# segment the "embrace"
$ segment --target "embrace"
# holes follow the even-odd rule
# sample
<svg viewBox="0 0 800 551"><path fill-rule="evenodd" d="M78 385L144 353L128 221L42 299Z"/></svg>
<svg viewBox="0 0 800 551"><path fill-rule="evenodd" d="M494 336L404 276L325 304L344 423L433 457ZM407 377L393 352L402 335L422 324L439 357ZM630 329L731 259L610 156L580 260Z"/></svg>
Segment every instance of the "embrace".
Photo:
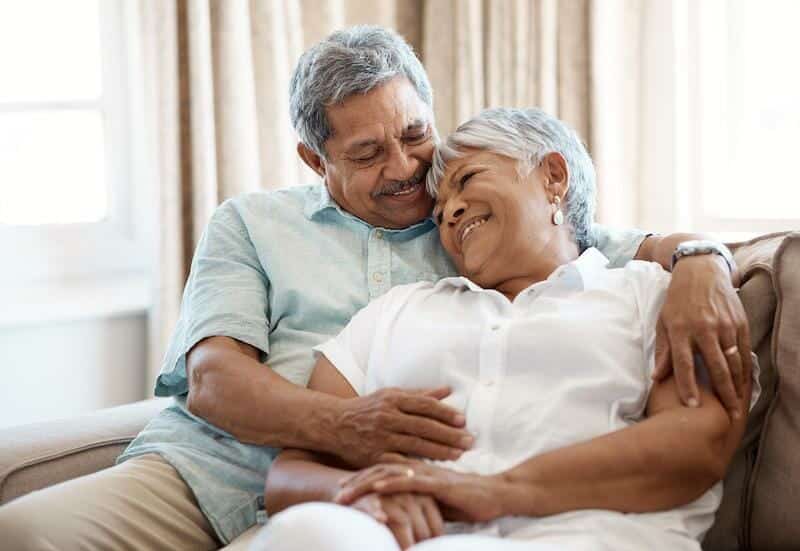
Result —
<svg viewBox="0 0 800 551"><path fill-rule="evenodd" d="M196 250L179 320L156 385L156 394L175 399L131 444L113 468L22 497L0 509L0 530L12 549L215 548L268 550L433 549L698 550L721 499L721 480L741 438L754 390L748 326L734 288L739 274L726 247L693 234L655 235L636 230L614 230L594 223L595 177L592 161L576 133L559 120L537 109L492 109L475 116L440 143L433 118L433 94L423 67L400 36L376 26L340 30L309 49L297 63L290 89L292 121L300 139L296 152L324 183L239 196L218 206Z"/></svg>
<svg viewBox="0 0 800 551"><path fill-rule="evenodd" d="M586 243L591 232L594 177L591 160L573 131L540 110L492 109L462 124L435 153L426 183L436 202L433 211L442 245L462 276L395 287L358 312L338 336L315 348L320 354L308 388L350 399L386 388L449 387L447 403L464 413L475 444L455 461L432 461L402 458L359 470L343 465L341 459L303 450L283 450L270 471L264 496L270 514L304 501L334 501L348 506L298 505L274 517L254 548L287 550L408 549L461 551L467 549L593 550L696 549L720 502L722 477L745 429L744 416L731 420L716 396L704 389L700 408L682 408L673 377L654 382L656 325L671 277L657 263L632 261L623 268L607 269L608 259ZM749 403L752 390L749 370L745 370L743 399Z"/></svg>

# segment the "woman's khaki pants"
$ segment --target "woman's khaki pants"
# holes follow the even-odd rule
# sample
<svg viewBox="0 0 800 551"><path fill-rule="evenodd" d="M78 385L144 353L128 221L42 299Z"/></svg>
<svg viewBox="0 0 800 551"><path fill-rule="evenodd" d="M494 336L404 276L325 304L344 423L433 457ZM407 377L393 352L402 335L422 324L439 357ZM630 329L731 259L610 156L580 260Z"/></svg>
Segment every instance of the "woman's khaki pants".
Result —
<svg viewBox="0 0 800 551"><path fill-rule="evenodd" d="M119 465L29 494L0 507L0 548L7 550L45 550L49 551L92 550L145 550L218 549L220 545L211 526L201 511L191 491L175 469L157 455L151 454L131 459ZM249 537L241 537L226 549L240 550L247 548Z"/></svg>

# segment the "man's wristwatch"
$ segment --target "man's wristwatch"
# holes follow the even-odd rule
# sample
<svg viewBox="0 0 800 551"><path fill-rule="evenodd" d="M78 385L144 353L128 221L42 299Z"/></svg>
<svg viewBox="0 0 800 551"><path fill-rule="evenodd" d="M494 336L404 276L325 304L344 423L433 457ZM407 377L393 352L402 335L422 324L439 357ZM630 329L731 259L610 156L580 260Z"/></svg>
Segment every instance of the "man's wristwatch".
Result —
<svg viewBox="0 0 800 551"><path fill-rule="evenodd" d="M735 262L729 249L723 244L718 242L707 240L691 240L680 243L676 248L672 256L671 263L671 270L675 268L676 263L683 257L700 255L715 254L720 255L725 261L731 273L735 271Z"/></svg>

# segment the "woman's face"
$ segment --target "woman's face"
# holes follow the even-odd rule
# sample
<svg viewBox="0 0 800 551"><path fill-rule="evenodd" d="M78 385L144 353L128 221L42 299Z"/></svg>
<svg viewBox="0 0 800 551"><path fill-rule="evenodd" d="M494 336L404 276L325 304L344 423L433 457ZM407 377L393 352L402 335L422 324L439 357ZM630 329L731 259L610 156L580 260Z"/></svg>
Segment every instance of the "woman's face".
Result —
<svg viewBox="0 0 800 551"><path fill-rule="evenodd" d="M440 183L434 213L439 229L442 244L461 274L485 288L493 288L507 279L524 276L536 271L537 258L559 241L556 237L563 228L552 224L553 198L557 193L562 199L566 189L566 167L561 156L557 154L548 155L540 166L534 168L526 175L519 175L517 168L517 161L488 151L467 150L464 156L450 162Z"/></svg>

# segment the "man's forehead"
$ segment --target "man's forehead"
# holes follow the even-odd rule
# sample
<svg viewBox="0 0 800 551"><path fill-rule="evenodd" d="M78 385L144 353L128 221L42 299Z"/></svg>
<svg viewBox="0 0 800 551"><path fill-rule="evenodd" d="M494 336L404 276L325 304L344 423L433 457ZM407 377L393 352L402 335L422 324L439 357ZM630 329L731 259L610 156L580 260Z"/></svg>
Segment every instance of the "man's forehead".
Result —
<svg viewBox="0 0 800 551"><path fill-rule="evenodd" d="M343 131L340 137L343 143L343 148L346 149L383 142L387 132L399 137L410 131L422 129L426 128L429 124L428 118L421 116L418 116L405 119L398 117L388 129L386 123L377 121L373 124L369 124L351 129L345 136Z"/></svg>

